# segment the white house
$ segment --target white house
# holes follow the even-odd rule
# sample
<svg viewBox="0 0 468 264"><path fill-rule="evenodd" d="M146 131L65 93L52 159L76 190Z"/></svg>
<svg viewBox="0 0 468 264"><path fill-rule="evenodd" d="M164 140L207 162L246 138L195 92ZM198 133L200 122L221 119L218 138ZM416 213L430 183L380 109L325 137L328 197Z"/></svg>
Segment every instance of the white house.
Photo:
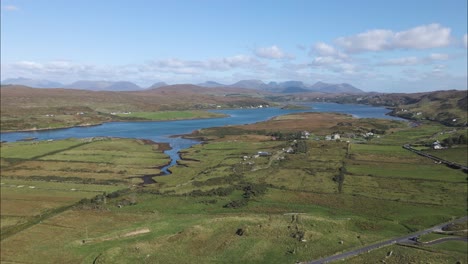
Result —
<svg viewBox="0 0 468 264"><path fill-rule="evenodd" d="M339 134L336 134L332 135L331 139L333 140L337 140L340 139L340 135Z"/></svg>
<svg viewBox="0 0 468 264"><path fill-rule="evenodd" d="M433 141L432 148L435 149L443 149L443 147L441 145L439 141L435 141L434 143Z"/></svg>

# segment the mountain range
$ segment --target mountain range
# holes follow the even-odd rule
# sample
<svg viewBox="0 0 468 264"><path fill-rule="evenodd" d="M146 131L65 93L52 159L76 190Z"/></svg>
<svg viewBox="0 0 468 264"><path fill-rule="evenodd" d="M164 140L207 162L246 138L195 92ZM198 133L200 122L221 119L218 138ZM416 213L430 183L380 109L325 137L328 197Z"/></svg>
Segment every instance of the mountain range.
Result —
<svg viewBox="0 0 468 264"><path fill-rule="evenodd" d="M288 94L313 92L330 93L359 94L366 93L350 84L344 83L339 84L331 83L317 82L312 85L299 81L272 82L266 83L260 80L242 80L235 83L227 85L212 81L207 81L196 86L211 88L218 88L222 87L229 88L241 88ZM164 82L158 82L146 88L138 86L134 83L126 81L95 81L83 80L77 81L71 84L64 84L57 82L46 80L42 80L22 78L15 78L2 80L2 85L23 85L36 88L64 88L99 91L134 91L150 89L157 89L163 87L170 86Z"/></svg>

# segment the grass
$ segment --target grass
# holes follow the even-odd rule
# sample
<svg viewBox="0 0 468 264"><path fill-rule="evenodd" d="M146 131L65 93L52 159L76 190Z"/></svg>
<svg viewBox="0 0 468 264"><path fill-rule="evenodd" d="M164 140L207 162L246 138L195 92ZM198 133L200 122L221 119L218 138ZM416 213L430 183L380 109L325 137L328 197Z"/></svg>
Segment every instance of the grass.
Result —
<svg viewBox="0 0 468 264"><path fill-rule="evenodd" d="M453 237L452 235L448 235L436 233L428 233L430 234L426 234L419 237L418 242L429 242L435 240L443 238L452 237Z"/></svg>
<svg viewBox="0 0 468 264"><path fill-rule="evenodd" d="M458 146L451 148L438 150L428 149L422 150L425 152L440 158L457 163L463 165L468 166L468 146L466 145L460 145L462 146Z"/></svg>
<svg viewBox="0 0 468 264"><path fill-rule="evenodd" d="M21 159L26 160L52 153L84 144L86 141L79 139L66 139L68 140L50 141L44 141L24 142L6 143L2 143L0 157L3 159Z"/></svg>
<svg viewBox="0 0 468 264"><path fill-rule="evenodd" d="M439 244L433 245L430 247L437 250L442 250L446 252L455 253L461 254L466 256L468 253L467 245L465 241L447 241Z"/></svg>
<svg viewBox="0 0 468 264"><path fill-rule="evenodd" d="M2 169L2 177L32 179L75 181L82 179L93 179L97 181L112 180L123 182L131 182L129 178L150 174L156 174L160 172L157 168L168 163L169 159L162 151L162 147L156 144L147 144L141 140L102 138L98 139L73 139L64 141L31 143L8 143L2 145L2 154L6 161L12 161L12 163ZM47 152L48 143L52 146L51 151Z"/></svg>
<svg viewBox="0 0 468 264"><path fill-rule="evenodd" d="M379 138L375 138L371 141L376 144L397 145L401 145L411 143L423 142L432 144L433 140L432 137L447 128L442 125L430 122L424 122L416 127L412 127L408 124L406 128L392 131L384 136Z"/></svg>
<svg viewBox="0 0 468 264"><path fill-rule="evenodd" d="M5 143L1 145L2 160L1 177L1 200L2 234L9 234L23 226L27 226L43 215L74 204L85 198L89 199L103 193L109 193L125 188L133 184L141 183L141 179L131 178L147 174L155 174L160 171L154 167L166 164L169 160L162 152L163 146L156 144L150 144L141 140L105 138L97 139L72 139L56 141L25 142Z"/></svg>
<svg viewBox="0 0 468 264"><path fill-rule="evenodd" d="M91 198L104 192L110 193L122 188L122 186L112 186L100 185L82 184L36 181L12 180L2 179L1 192L1 211L2 217L6 216L11 217L25 217L38 215L46 210L65 205L72 204L84 198Z"/></svg>
<svg viewBox="0 0 468 264"><path fill-rule="evenodd" d="M355 264L370 264L385 261L385 263L395 264L404 263L439 263L443 264L458 263L466 263L466 254L453 251L446 251L433 248L419 247L409 247L397 245L393 245L385 248L375 250L346 260L346 263ZM392 252L391 256L388 256L390 252ZM463 246L463 244L459 244L459 246Z"/></svg>
<svg viewBox="0 0 468 264"><path fill-rule="evenodd" d="M64 211L2 241L1 262L27 262L33 259L45 262L145 263L290 263L313 260L426 228L466 214L466 174L434 163L401 148L400 143L415 135L408 132L398 135L387 133L377 142L371 141L367 144L351 144L350 149L346 142L306 140L307 153L287 154L282 151L294 142L274 140L244 131L239 135L222 135L210 130L211 140L184 150L178 166L171 168L173 174L156 178L157 183L134 189L115 198L109 198L106 204L95 202L96 207L86 206ZM106 140L80 146L17 164L7 164L7 168L15 168L17 172L57 172L66 165L77 170L85 168L73 164L86 164L91 172L75 172L84 176L95 173L91 164L100 164L109 170L117 166L131 170L132 160L143 157L133 153L146 153L159 161L164 160L160 153L153 156L154 148L129 140ZM467 258L459 244L437 247L412 248L395 245L349 259L346 263L373 263L384 260L388 263L432 262L439 263L453 263ZM69 198L65 189L82 187L82 193L93 193L95 185L60 183L64 187L53 195ZM122 158L121 147L127 144L132 153L126 162ZM5 217L7 224L14 225L23 220L13 215ZM9 195L28 195L19 193L27 189L8 187ZM147 229L148 233L125 237L129 232ZM26 185L27 181L10 179L9 185ZM266 151L272 154L266 157L253 157L259 151ZM427 128L417 136L418 140L426 136L431 129ZM226 208L234 201L238 201L241 206ZM48 187L49 183L37 184L39 198L40 186ZM392 256L386 257L388 251L393 251Z"/></svg>

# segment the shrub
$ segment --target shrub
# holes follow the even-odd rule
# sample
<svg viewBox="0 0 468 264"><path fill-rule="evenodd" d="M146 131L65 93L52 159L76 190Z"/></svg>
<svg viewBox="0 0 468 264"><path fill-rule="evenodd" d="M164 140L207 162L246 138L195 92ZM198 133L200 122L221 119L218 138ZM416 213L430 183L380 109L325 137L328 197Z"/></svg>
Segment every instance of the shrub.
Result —
<svg viewBox="0 0 468 264"><path fill-rule="evenodd" d="M239 199L241 200L236 200L232 201L222 207L226 208L239 208L247 205L248 204L248 200L246 199Z"/></svg>

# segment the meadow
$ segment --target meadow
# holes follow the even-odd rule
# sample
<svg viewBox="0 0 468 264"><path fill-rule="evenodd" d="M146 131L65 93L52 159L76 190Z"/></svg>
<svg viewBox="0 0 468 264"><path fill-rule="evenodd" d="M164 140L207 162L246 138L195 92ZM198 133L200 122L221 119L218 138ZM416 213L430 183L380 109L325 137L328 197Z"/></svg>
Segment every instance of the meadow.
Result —
<svg viewBox="0 0 468 264"><path fill-rule="evenodd" d="M466 214L467 178L465 173L433 162L401 148L400 142L429 140L437 129L432 125L412 127L404 123L374 120L358 120L342 115L308 114L300 117L294 115L249 126L232 127L230 134L223 128L198 131L194 136L203 137L208 140L183 151L178 166L171 168L172 175L154 177L157 183L133 187L104 199L88 184L87 194L96 194L97 199L90 199L47 218L20 232L2 239L1 263L25 262L46 263L292 263L316 259L424 229ZM32 164L20 166L22 162L66 162L70 164L90 163L109 164L101 179L122 180L113 168L119 164L129 172L135 169L130 166L136 162L141 170L148 161L143 157L151 157L154 163L163 163L165 157L151 146L128 140L131 155L123 156L119 147L123 139L108 139L90 144L72 145L62 152L58 146L52 154L39 150L24 161L20 161L20 151L9 150L10 157L2 157L8 169L7 179L17 186L27 179L25 171L42 171ZM466 262L466 253L461 249L465 242L456 241L430 246L411 247L395 245L348 259L346 263L375 263L384 259L388 263L430 262L443 263ZM340 131L360 135L373 129L384 129L379 138L366 139L361 136L340 141L315 140L317 137L277 140L268 135L270 127L289 135L305 130L319 136ZM128 178L126 184L105 186L126 188L136 183ZM285 125L298 118L304 121L294 127ZM317 128L317 121L328 125ZM79 186L64 185L79 190ZM113 149L111 154L102 149Z"/></svg>
<svg viewBox="0 0 468 264"><path fill-rule="evenodd" d="M161 152L167 147L162 145L152 144L139 140L106 138L91 138L87 139L71 139L56 141L2 143L1 148L1 229L2 239L44 218L67 209L82 199L90 199L105 193L111 193L143 182L139 177L148 174L156 174L160 172L157 168L169 162L168 157Z"/></svg>
<svg viewBox="0 0 468 264"><path fill-rule="evenodd" d="M468 146L466 145L461 145L459 146L447 149L438 150L426 149L423 151L425 152L443 159L452 161L462 165L468 166Z"/></svg>

